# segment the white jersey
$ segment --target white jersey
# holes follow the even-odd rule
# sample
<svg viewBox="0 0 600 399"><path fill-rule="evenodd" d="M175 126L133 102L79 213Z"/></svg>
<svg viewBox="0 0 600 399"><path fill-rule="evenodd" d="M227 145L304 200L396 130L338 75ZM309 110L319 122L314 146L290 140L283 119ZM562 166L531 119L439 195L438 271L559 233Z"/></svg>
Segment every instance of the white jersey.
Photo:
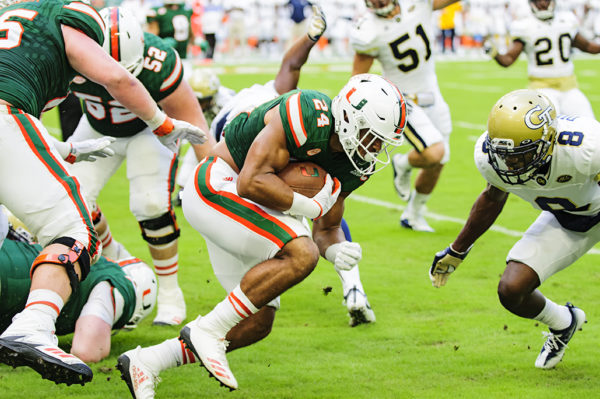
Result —
<svg viewBox="0 0 600 399"><path fill-rule="evenodd" d="M235 116L242 112L249 111L258 106L279 96L279 93L275 90L274 81L270 81L262 85L256 84L248 88L243 89L234 96L229 99L214 119L210 127L211 134L219 141L224 128Z"/></svg>
<svg viewBox="0 0 600 399"><path fill-rule="evenodd" d="M600 187L596 178L600 170L600 123L591 118L560 116L557 120L557 136L548 174L535 177L523 184L513 185L505 183L501 180L489 162L485 140L487 132L480 137L475 147L475 162L482 176L492 185L504 191L514 194L528 202L535 208L553 213L564 228L576 231L586 231L600 220Z"/></svg>
<svg viewBox="0 0 600 399"><path fill-rule="evenodd" d="M516 21L511 25L510 32L513 40L518 40L524 43L524 50L527 55L528 63L528 76L536 78L559 78L574 75L574 67L571 58L571 44L578 31L579 24L574 14L568 12L556 13L554 18L547 22L543 22L532 15Z"/></svg>
<svg viewBox="0 0 600 399"><path fill-rule="evenodd" d="M431 0L402 0L400 9L400 13L392 18L388 19L378 17L371 12L366 13L355 25L351 31L350 42L357 53L364 54L377 58L381 64L383 72L383 76L395 83L403 92L408 93L430 92L438 90L437 78L435 72L433 49L435 38L432 14L433 6Z"/></svg>

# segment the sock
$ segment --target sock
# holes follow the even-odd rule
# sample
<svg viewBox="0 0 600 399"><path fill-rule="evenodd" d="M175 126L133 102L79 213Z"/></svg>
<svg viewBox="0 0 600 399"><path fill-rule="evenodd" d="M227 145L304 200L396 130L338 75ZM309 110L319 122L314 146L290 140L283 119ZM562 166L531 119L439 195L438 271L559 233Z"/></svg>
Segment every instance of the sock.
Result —
<svg viewBox="0 0 600 399"><path fill-rule="evenodd" d="M425 204L428 200L431 194L425 194L419 193L415 190L413 190L410 196L410 198L406 209L416 216L422 213Z"/></svg>
<svg viewBox="0 0 600 399"><path fill-rule="evenodd" d="M408 154L402 154L401 156L396 158L397 160L395 163L395 165L404 170L412 169L412 165L410 165L409 160Z"/></svg>
<svg viewBox="0 0 600 399"><path fill-rule="evenodd" d="M40 318L46 321L51 321L53 326L64 305L62 298L54 291L46 289L35 289L30 292L26 304L25 308L22 313L30 313L36 315L32 317Z"/></svg>
<svg viewBox="0 0 600 399"><path fill-rule="evenodd" d="M558 305L547 298L543 309L534 319L543 323L553 330L562 330L570 326L572 320L572 316L569 310L566 306Z"/></svg>
<svg viewBox="0 0 600 399"><path fill-rule="evenodd" d="M176 289L178 286L178 254L176 253L175 255L169 258L165 259L157 259L153 258L153 262L155 270L158 280L158 284L161 289L168 289L166 290ZM155 245L151 247L156 248ZM166 245L172 245L171 243Z"/></svg>
<svg viewBox="0 0 600 399"><path fill-rule="evenodd" d="M195 363L197 361L192 352L185 348L183 343L177 338L171 338L159 344L142 349L139 353L139 357L142 362L152 368L152 371L156 372L157 374L165 370L187 364Z"/></svg>
<svg viewBox="0 0 600 399"><path fill-rule="evenodd" d="M364 293L364 289L362 283L360 279L359 269L358 265L350 270L346 271L342 270L337 271L338 274L342 283L343 293L344 297L351 288L355 287Z"/></svg>
<svg viewBox="0 0 600 399"><path fill-rule="evenodd" d="M205 316L200 319L200 324L208 323L210 327L214 329L220 337L225 337L228 331L240 322L260 310L254 306L242 291L239 284L228 295L224 300L215 306L215 308Z"/></svg>

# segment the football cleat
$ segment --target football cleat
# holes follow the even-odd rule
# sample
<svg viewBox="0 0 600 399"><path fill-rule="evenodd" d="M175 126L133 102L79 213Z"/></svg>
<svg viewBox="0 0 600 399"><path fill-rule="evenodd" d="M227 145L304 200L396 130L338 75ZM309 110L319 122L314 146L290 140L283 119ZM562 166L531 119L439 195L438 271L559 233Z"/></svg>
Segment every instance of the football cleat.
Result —
<svg viewBox="0 0 600 399"><path fill-rule="evenodd" d="M186 319L186 306L182 291L179 287L172 290L167 290L165 289L161 290L159 285L157 300L157 314L153 322L154 325L179 325Z"/></svg>
<svg viewBox="0 0 600 399"><path fill-rule="evenodd" d="M134 399L153 399L155 396L155 387L160 381L158 374L151 370L151 368L144 364L139 357L139 353L142 349L139 345L135 349L127 351L119 356L117 366L121 373L121 379L125 381Z"/></svg>
<svg viewBox="0 0 600 399"><path fill-rule="evenodd" d="M344 295L344 303L348 310L348 314L350 318L349 325L352 327L362 324L371 323L377 321L373 311L370 306L365 293L361 291L355 286Z"/></svg>
<svg viewBox="0 0 600 399"><path fill-rule="evenodd" d="M553 368L561 361L568 343L571 339L576 331L581 329L582 325L587 322L585 314L582 310L567 301L566 305L570 312L572 317L571 324L566 328L562 330L558 330L549 329L551 332L542 332L547 338L535 362L535 368L549 369Z"/></svg>
<svg viewBox="0 0 600 399"><path fill-rule="evenodd" d="M58 347L58 339L50 329L46 329L36 320L25 320L17 315L12 324L0 337L0 362L13 367L26 366L31 368L40 374L45 379L51 380L57 384L64 383L68 385L75 384L83 385L93 379L93 372L87 365L74 355L65 352Z"/></svg>
<svg viewBox="0 0 600 399"><path fill-rule="evenodd" d="M421 232L434 232L435 230L429 225L421 213L416 215L410 212L404 211L401 217L400 223L402 227L410 229Z"/></svg>
<svg viewBox="0 0 600 399"><path fill-rule="evenodd" d="M401 153L393 155L392 161L394 177L393 181L395 189L400 198L405 201L409 201L410 194L411 174L412 168L405 169L400 166L400 160L409 155L407 154L399 154Z"/></svg>
<svg viewBox="0 0 600 399"><path fill-rule="evenodd" d="M201 316L194 321L187 324L180 332L180 339L185 345L200 361L202 366L206 368L210 376L215 378L221 385L228 388L232 391L238 388L238 384L228 365L226 354L226 350L229 343L224 337L219 337L207 327L201 324Z"/></svg>

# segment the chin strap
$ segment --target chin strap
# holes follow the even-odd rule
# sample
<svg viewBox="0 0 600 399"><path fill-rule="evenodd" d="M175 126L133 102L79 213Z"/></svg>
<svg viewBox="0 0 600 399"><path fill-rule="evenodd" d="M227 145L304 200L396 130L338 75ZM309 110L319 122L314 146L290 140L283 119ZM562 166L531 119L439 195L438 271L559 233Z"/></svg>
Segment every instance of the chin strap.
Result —
<svg viewBox="0 0 600 399"><path fill-rule="evenodd" d="M38 265L47 263L62 266L66 269L72 290L72 294L79 290L80 280L73 265L78 261L81 272L81 282L85 279L89 273L90 267L90 257L86 248L81 242L69 237L61 237L51 242L51 244L60 244L69 247L67 253L57 254L59 253L44 253L37 256L32 265L30 271L30 279Z"/></svg>

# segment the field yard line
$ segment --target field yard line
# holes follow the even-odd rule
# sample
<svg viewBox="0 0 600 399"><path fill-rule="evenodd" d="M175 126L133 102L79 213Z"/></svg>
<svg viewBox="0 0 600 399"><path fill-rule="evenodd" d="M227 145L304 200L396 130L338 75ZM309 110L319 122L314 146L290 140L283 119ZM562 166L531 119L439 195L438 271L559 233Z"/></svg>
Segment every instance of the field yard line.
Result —
<svg viewBox="0 0 600 399"><path fill-rule="evenodd" d="M400 211L406 208L402 205L396 204L356 194L348 197L348 198L360 202ZM466 220L430 212L426 212L426 216L431 219L442 221L447 221L461 225L465 224ZM513 237L521 237L524 233L514 230L513 230L494 224L490 229L490 230ZM588 251L589 254L600 255L600 250L593 248Z"/></svg>

